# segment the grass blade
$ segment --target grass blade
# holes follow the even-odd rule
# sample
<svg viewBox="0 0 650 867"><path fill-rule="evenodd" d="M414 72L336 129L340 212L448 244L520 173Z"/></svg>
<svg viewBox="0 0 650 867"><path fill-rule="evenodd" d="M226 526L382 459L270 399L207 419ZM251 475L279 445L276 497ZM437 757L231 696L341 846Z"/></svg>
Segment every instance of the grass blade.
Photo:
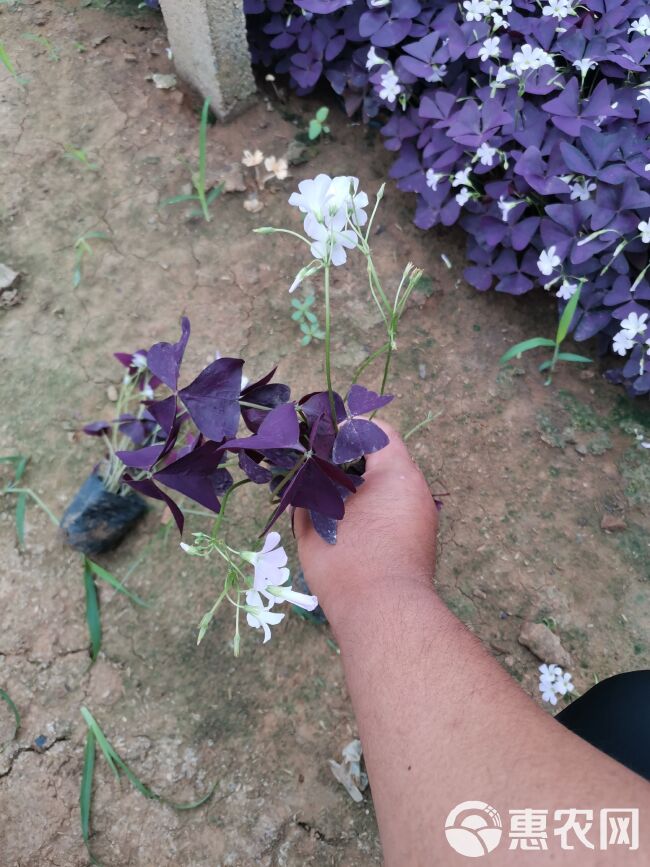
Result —
<svg viewBox="0 0 650 867"><path fill-rule="evenodd" d="M140 780L127 764L117 753L107 739L99 725L86 707L82 707L81 712L91 734L95 738L116 776L119 777L119 770L123 771L133 786L147 799L160 801L177 810L188 810L196 808L207 802L212 796L216 788L216 782L207 794L197 801L188 803L177 803L170 801L156 793ZM84 784L86 767L84 765L84 778L82 782L82 793ZM90 814L90 808L88 804L88 818ZM83 828L83 811L82 813L82 830ZM88 741L85 748L88 749Z"/></svg>
<svg viewBox="0 0 650 867"><path fill-rule="evenodd" d="M93 780L96 751L96 740L95 735L92 729L88 729L84 753L84 760L79 801L80 805L82 836L87 848L89 848L90 824Z"/></svg>
<svg viewBox="0 0 650 867"><path fill-rule="evenodd" d="M86 563L95 576L103 580L116 590L124 595L136 604L146 608L151 606L146 602L127 588L116 578L108 571L86 557Z"/></svg>
<svg viewBox="0 0 650 867"><path fill-rule="evenodd" d="M106 738L103 732L88 709L82 705L81 713L90 731L92 731L100 748L110 767L115 777L119 779L119 771L116 764L117 755Z"/></svg>
<svg viewBox="0 0 650 867"><path fill-rule="evenodd" d="M88 558L84 558L84 580L86 599L86 617L90 639L91 657L93 663L97 658L101 646L101 626L98 597L91 564Z"/></svg>
<svg viewBox="0 0 650 867"><path fill-rule="evenodd" d="M0 688L0 699L6 703L12 712L14 717L15 723L13 738L15 738L19 730L21 721L20 714L17 707L6 691Z"/></svg>
<svg viewBox="0 0 650 867"><path fill-rule="evenodd" d="M25 541L25 516L27 499L27 495L23 492L18 495L16 505L15 515L16 525L16 531L19 547L23 549Z"/></svg>
<svg viewBox="0 0 650 867"><path fill-rule="evenodd" d="M12 62L10 59L8 54L2 43L0 43L0 63L2 63L10 74L16 79L18 79L18 75Z"/></svg>
<svg viewBox="0 0 650 867"><path fill-rule="evenodd" d="M500 359L500 364L503 364L521 354L532 349L542 347L555 347L555 342L547 338L537 337L539 338L532 338L519 343L510 348Z"/></svg>
<svg viewBox="0 0 650 867"><path fill-rule="evenodd" d="M207 130L210 102L210 98L205 99L202 111L199 134L199 181L201 190L205 192L206 168L207 134Z"/></svg>
<svg viewBox="0 0 650 867"><path fill-rule="evenodd" d="M561 352L558 355L558 360L570 362L593 363L593 360L587 357L578 354Z"/></svg>
<svg viewBox="0 0 650 867"><path fill-rule="evenodd" d="M171 197L166 199L162 201L161 205L166 206L184 202L193 201L198 201L199 197L196 195L187 194L185 195L180 195Z"/></svg>
<svg viewBox="0 0 650 867"><path fill-rule="evenodd" d="M15 479L16 483L20 482L24 474L29 458L21 455L17 455L16 460Z"/></svg>
<svg viewBox="0 0 650 867"><path fill-rule="evenodd" d="M560 345L567 335L569 328L577 307L581 292L581 287L579 286L569 300L563 312L558 325L556 340L557 345Z"/></svg>
<svg viewBox="0 0 650 867"><path fill-rule="evenodd" d="M206 201L209 206L215 199L220 196L224 188L224 184L220 183L219 185L213 188L206 198Z"/></svg>

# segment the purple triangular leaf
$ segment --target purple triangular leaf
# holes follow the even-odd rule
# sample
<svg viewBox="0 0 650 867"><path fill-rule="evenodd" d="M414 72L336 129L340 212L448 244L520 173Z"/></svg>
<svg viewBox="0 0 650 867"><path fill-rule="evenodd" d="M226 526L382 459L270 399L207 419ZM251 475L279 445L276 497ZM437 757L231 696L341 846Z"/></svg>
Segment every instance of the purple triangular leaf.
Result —
<svg viewBox="0 0 650 867"><path fill-rule="evenodd" d="M359 385L353 385L350 390L347 396L347 404L349 409L350 415L355 416L366 414L374 411L386 405L393 400L393 396L389 395L380 395Z"/></svg>
<svg viewBox="0 0 650 867"><path fill-rule="evenodd" d="M177 389L181 364L190 333L190 323L188 317L183 317L181 321L181 336L178 342L174 344L166 342L161 342L153 345L147 353L147 365L150 371L166 385L173 390Z"/></svg>
<svg viewBox="0 0 650 867"><path fill-rule="evenodd" d="M385 447L389 441L388 437L381 428L372 422L358 418L353 418L341 427L335 441L333 449L333 460L337 465L354 461L366 454L375 452Z"/></svg>
<svg viewBox="0 0 650 867"><path fill-rule="evenodd" d="M175 394L159 401L149 401L146 408L167 436L172 429L176 417L177 405L177 399Z"/></svg>
<svg viewBox="0 0 650 867"><path fill-rule="evenodd" d="M213 362L201 372L191 384L179 392L180 397L197 427L207 438L217 441L234 436L237 431L239 420L239 402L243 361L235 358L222 358Z"/></svg>
<svg viewBox="0 0 650 867"><path fill-rule="evenodd" d="M169 508L175 521L181 535L182 535L184 524L184 517L182 512L174 501L164 492L159 489L151 479L134 480L130 476L125 475L122 480L136 491L145 496L164 502Z"/></svg>
<svg viewBox="0 0 650 867"><path fill-rule="evenodd" d="M105 421L96 421L88 424L83 427L83 432L92 436L100 436L105 433L110 434L112 427L112 423Z"/></svg>
<svg viewBox="0 0 650 867"><path fill-rule="evenodd" d="M272 478L272 474L270 470L260 465L247 454L245 450L240 450L238 457L239 466L250 480L257 484L268 484Z"/></svg>
<svg viewBox="0 0 650 867"><path fill-rule="evenodd" d="M157 444L130 451L118 451L114 454L128 467L142 469L150 469L159 459L162 455L165 448L165 444Z"/></svg>
<svg viewBox="0 0 650 867"><path fill-rule="evenodd" d="M220 505L216 494L223 494L232 483L232 478L226 469L218 468L225 451L213 442L207 442L185 456L180 458L155 474L153 479L189 497L196 502L215 512L220 512Z"/></svg>
<svg viewBox="0 0 650 867"><path fill-rule="evenodd" d="M270 449L294 449L299 451L303 450L299 442L299 424L294 403L283 404L268 412L257 433L249 437L234 439L226 442L223 447L232 450L246 449L261 452Z"/></svg>

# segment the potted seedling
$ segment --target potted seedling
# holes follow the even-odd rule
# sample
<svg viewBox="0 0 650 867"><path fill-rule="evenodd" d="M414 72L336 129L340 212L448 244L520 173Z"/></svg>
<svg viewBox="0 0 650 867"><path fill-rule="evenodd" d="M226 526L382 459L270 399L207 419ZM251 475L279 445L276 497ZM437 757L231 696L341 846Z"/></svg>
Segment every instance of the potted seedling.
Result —
<svg viewBox="0 0 650 867"><path fill-rule="evenodd" d="M144 515L147 509L146 502L123 481L124 467L117 454L123 450L135 447L154 447L160 436L160 428L157 420L148 408L148 402L153 401L155 389L162 383L151 371L150 366L156 367L166 355L168 343L154 345L148 352L116 353L115 357L126 369L118 394L115 416L113 420L92 422L84 427L84 432L101 440L105 454L92 471L66 509L61 520L61 528L67 543L84 554L94 554L113 549Z"/></svg>

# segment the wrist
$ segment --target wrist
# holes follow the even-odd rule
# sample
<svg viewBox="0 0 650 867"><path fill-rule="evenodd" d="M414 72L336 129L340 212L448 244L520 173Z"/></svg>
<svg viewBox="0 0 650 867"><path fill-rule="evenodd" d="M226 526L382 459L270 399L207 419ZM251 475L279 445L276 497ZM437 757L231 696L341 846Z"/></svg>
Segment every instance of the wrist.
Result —
<svg viewBox="0 0 650 867"><path fill-rule="evenodd" d="M398 609L408 607L409 603L419 604L418 600L433 598L438 599L433 582L433 568L429 571L419 568L397 570L368 577L367 571L358 577L348 573L343 580L325 580L318 589L310 588L315 592L331 626L336 635L341 631L355 631L355 625L379 618L390 617Z"/></svg>

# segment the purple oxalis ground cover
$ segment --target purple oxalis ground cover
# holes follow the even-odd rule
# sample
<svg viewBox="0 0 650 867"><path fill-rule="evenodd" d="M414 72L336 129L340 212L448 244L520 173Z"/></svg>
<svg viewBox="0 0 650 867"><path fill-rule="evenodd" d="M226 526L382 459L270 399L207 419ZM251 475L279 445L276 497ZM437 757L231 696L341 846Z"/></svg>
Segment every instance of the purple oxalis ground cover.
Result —
<svg viewBox="0 0 650 867"><path fill-rule="evenodd" d="M468 232L468 281L481 291L491 289L520 296L540 284L556 294L561 305L580 287L579 305L571 328L578 341L598 336L600 352L606 352L617 335L614 350L620 355L630 354L623 369L610 371L611 380L625 382L632 394L650 393L650 371L644 368L649 349L644 314L650 311L650 282L646 277L650 231L650 21L647 4L638 0L541 0L466 0L461 4L422 0L245 0L253 60L288 76L298 94L306 94L325 79L341 98L347 113L361 112L365 119L382 118L385 146L398 154L390 172L400 189L416 193L415 223L421 228L458 223ZM631 313L639 327L628 329Z"/></svg>

